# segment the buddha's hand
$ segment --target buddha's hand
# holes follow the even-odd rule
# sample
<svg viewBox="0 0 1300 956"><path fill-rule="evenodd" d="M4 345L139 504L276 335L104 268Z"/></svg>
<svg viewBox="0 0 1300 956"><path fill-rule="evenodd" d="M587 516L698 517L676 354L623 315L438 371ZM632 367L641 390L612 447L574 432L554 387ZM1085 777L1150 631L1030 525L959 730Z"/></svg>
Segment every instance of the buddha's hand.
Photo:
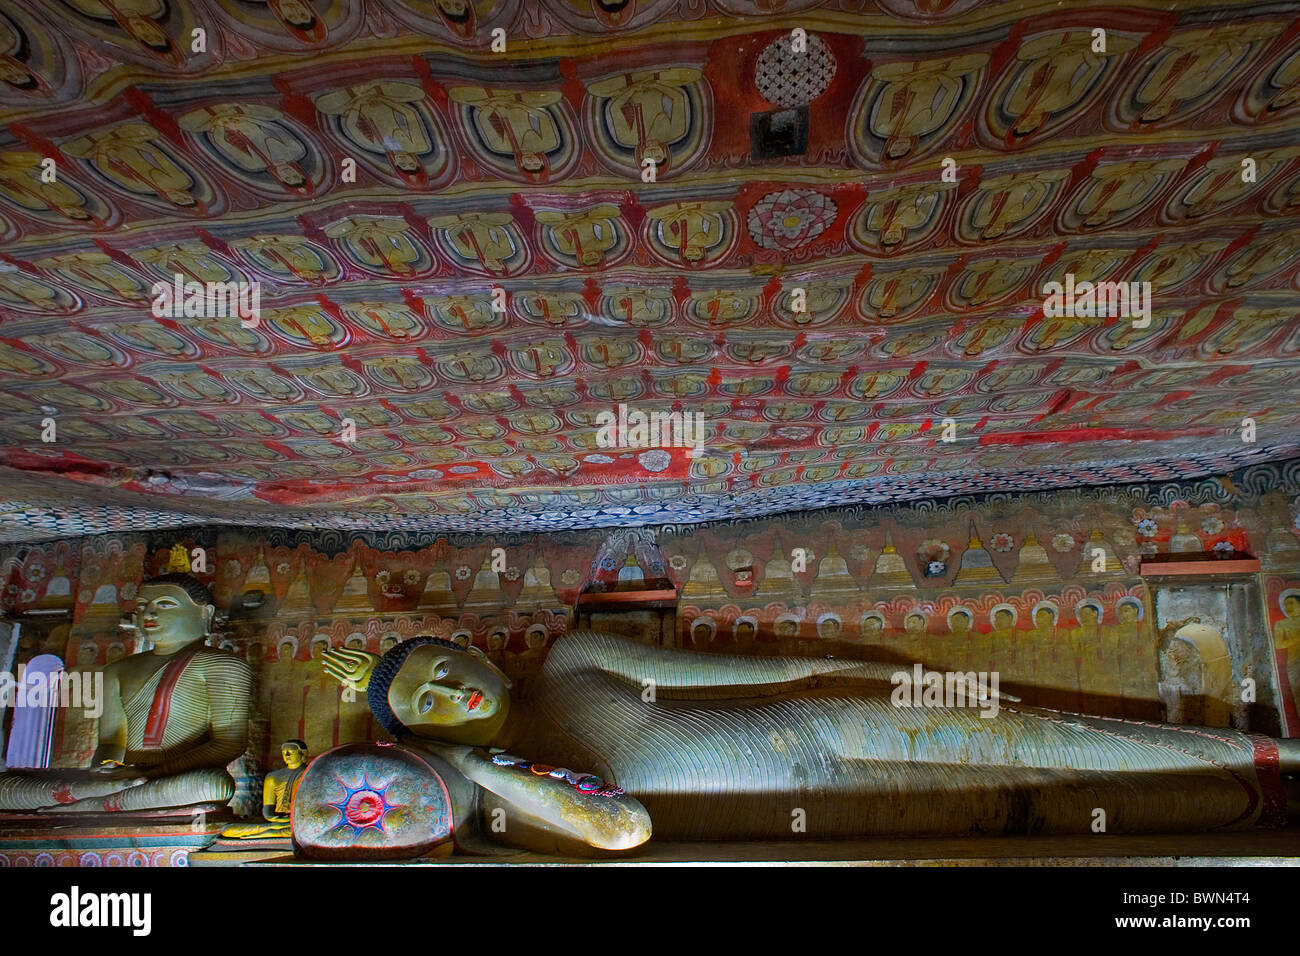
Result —
<svg viewBox="0 0 1300 956"><path fill-rule="evenodd" d="M363 651L347 648L339 648L327 652L323 655L322 666L325 673L339 681L344 686L363 691L367 689L372 672L379 660L379 656Z"/></svg>
<svg viewBox="0 0 1300 956"><path fill-rule="evenodd" d="M106 760L91 769L91 772L101 779L117 781L127 781L127 786L137 786L147 781L141 768L124 764L111 760Z"/></svg>

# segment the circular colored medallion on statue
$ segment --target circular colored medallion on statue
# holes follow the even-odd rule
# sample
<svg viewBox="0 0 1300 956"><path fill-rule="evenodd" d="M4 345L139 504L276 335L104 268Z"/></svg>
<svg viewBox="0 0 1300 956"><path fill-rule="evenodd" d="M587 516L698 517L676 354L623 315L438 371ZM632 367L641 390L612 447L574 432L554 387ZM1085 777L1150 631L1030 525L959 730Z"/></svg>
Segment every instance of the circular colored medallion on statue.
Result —
<svg viewBox="0 0 1300 956"><path fill-rule="evenodd" d="M401 747L359 743L345 745L318 756L304 771L294 796L291 817L295 846L305 855L314 858L368 860L410 858L423 855L450 838L453 824L448 793L441 777L420 755Z"/></svg>
<svg viewBox="0 0 1300 956"><path fill-rule="evenodd" d="M760 56L755 69L755 83L763 97L774 105L788 109L806 105L824 93L832 81L836 71L836 60L827 45L818 37L810 35L805 36L806 48L795 49L799 45L791 35L784 35L771 43Z"/></svg>
<svg viewBox="0 0 1300 956"><path fill-rule="evenodd" d="M787 250L797 248L813 240L835 221L838 206L828 197L813 190L797 189L770 193L762 197L749 212L748 225L751 236L758 245L768 249Z"/></svg>

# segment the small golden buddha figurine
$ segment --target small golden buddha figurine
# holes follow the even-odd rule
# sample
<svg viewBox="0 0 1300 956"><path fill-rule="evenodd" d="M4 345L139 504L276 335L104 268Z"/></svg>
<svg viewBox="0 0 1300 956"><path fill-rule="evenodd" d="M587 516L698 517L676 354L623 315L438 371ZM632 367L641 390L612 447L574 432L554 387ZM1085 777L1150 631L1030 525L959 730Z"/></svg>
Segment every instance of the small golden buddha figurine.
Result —
<svg viewBox="0 0 1300 956"><path fill-rule="evenodd" d="M37 810L50 813L100 813L145 811L209 804L225 805L235 793L234 780L224 768L246 750L251 676L247 663L231 652L205 646L216 608L206 586L189 574L165 574L142 584L135 624L153 645L151 650L112 659L104 668L104 698L97 747L90 770L26 771L0 772L0 810Z"/></svg>
<svg viewBox="0 0 1300 956"><path fill-rule="evenodd" d="M294 786L306 767L308 752L306 742L292 738L281 743L281 758L286 766L270 772L264 777L262 807L263 823L242 823L229 825L221 833L222 839L248 839L272 837L289 837L291 833L290 817Z"/></svg>

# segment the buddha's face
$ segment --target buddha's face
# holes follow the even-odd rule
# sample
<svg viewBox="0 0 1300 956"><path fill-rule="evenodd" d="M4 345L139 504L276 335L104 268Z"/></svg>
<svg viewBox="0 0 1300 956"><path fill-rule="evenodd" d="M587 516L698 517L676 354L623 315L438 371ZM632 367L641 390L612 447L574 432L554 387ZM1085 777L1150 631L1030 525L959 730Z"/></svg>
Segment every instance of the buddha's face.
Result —
<svg viewBox="0 0 1300 956"><path fill-rule="evenodd" d="M1118 611L1118 615L1119 619L1122 623L1129 624L1136 622L1138 618L1137 608L1128 602L1119 606Z"/></svg>
<svg viewBox="0 0 1300 956"><path fill-rule="evenodd" d="M882 628L881 623L877 618L872 617L865 619L862 623L862 629L864 636L871 637L878 636L881 632Z"/></svg>
<svg viewBox="0 0 1300 956"><path fill-rule="evenodd" d="M496 717L508 704L508 693L501 673L474 654L437 645L429 644L418 647L407 657L389 689L388 698L390 707L401 722L412 730L461 727Z"/></svg>
<svg viewBox="0 0 1300 956"><path fill-rule="evenodd" d="M956 633L964 633L968 631L972 622L968 615L961 613L953 616L951 624L951 630Z"/></svg>
<svg viewBox="0 0 1300 956"><path fill-rule="evenodd" d="M488 650L494 652L501 651L504 647L505 641L504 636L498 633L489 634L487 641Z"/></svg>
<svg viewBox="0 0 1300 956"><path fill-rule="evenodd" d="M106 658L109 663L115 662L125 656L125 646L119 642L114 642L109 645L106 655Z"/></svg>
<svg viewBox="0 0 1300 956"><path fill-rule="evenodd" d="M1054 624L1052 613L1049 609L1043 608L1036 612L1035 617L1035 621L1037 628L1045 630L1051 628Z"/></svg>
<svg viewBox="0 0 1300 956"><path fill-rule="evenodd" d="M919 615L909 615L905 621L905 629L907 633L914 634L923 633L926 629L926 623L925 618Z"/></svg>
<svg viewBox="0 0 1300 956"><path fill-rule="evenodd" d="M77 662L77 666L84 668L93 666L97 655L97 649L95 645L91 644L83 644L78 648Z"/></svg>
<svg viewBox="0 0 1300 956"><path fill-rule="evenodd" d="M741 624L737 627L735 632L737 641L742 642L749 642L754 639L756 632L752 624L746 622Z"/></svg>
<svg viewBox="0 0 1300 956"><path fill-rule="evenodd" d="M1079 615L1081 624L1088 625L1094 625L1098 623L1099 618L1096 609L1090 605L1086 605L1080 609Z"/></svg>
<svg viewBox="0 0 1300 956"><path fill-rule="evenodd" d="M141 586L137 614L137 623L142 633L158 648L187 644L207 634L214 610L213 606L196 604L182 588L174 584L149 584Z"/></svg>
<svg viewBox="0 0 1300 956"><path fill-rule="evenodd" d="M1292 595L1287 598L1283 603L1285 615L1289 618L1295 618L1300 617L1300 597Z"/></svg>
<svg viewBox="0 0 1300 956"><path fill-rule="evenodd" d="M708 645L712 639L712 633L708 627L701 626L694 629L692 633L693 641L694 645L703 646Z"/></svg>
<svg viewBox="0 0 1300 956"><path fill-rule="evenodd" d="M312 659L318 661L322 660L324 654L329 648L329 643L323 640L314 642L311 649Z"/></svg>
<svg viewBox="0 0 1300 956"><path fill-rule="evenodd" d="M795 637L797 633L797 626L795 622L786 620L778 622L775 627L775 632L778 638L785 639L790 639Z"/></svg>
<svg viewBox="0 0 1300 956"><path fill-rule="evenodd" d="M546 635L538 631L534 631L526 634L525 639L527 647L531 650L537 650L544 647L546 640Z"/></svg>
<svg viewBox="0 0 1300 956"><path fill-rule="evenodd" d="M282 662L291 660L296 656L294 645L286 642L280 645L279 652L279 658Z"/></svg>
<svg viewBox="0 0 1300 956"><path fill-rule="evenodd" d="M295 744L286 744L282 746L281 753L282 760L289 769L297 769L303 765L306 755L302 748Z"/></svg>
<svg viewBox="0 0 1300 956"><path fill-rule="evenodd" d="M996 613L994 619L994 627L1000 630L1008 630L1012 628L1013 624L1013 619L1011 613L1006 610L1001 610Z"/></svg>
<svg viewBox="0 0 1300 956"><path fill-rule="evenodd" d="M394 647L397 643L396 639L390 637L386 637L381 640L380 647L381 653L385 653Z"/></svg>

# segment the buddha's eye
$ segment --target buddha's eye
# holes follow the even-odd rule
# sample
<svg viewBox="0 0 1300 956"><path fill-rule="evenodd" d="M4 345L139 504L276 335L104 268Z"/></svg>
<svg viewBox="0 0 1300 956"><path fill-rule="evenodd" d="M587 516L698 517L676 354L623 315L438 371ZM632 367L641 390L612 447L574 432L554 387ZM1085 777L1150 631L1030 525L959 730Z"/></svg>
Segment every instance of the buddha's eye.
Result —
<svg viewBox="0 0 1300 956"><path fill-rule="evenodd" d="M441 661L436 664L433 672L435 679L444 679L449 673L449 668L446 661Z"/></svg>
<svg viewBox="0 0 1300 956"><path fill-rule="evenodd" d="M420 698L418 704L418 709L420 714L426 714L432 709L434 702L434 694L430 691L426 691Z"/></svg>

